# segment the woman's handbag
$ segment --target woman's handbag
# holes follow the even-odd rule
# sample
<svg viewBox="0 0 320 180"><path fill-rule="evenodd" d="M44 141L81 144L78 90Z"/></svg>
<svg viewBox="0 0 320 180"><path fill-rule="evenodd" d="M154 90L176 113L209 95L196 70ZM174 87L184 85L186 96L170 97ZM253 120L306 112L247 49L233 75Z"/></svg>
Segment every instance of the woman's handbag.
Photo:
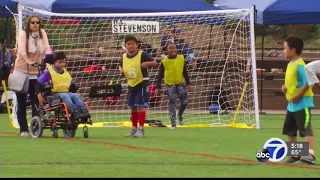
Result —
<svg viewBox="0 0 320 180"><path fill-rule="evenodd" d="M9 90L13 91L17 93L28 93L29 87L29 78L27 74L19 71L14 70L13 73L10 74L8 80L8 86Z"/></svg>

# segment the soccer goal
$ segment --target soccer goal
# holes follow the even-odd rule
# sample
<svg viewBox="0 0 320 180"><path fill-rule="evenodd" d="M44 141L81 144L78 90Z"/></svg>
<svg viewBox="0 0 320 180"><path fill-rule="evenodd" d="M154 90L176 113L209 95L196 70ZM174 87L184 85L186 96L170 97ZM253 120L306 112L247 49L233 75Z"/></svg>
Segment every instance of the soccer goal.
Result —
<svg viewBox="0 0 320 180"><path fill-rule="evenodd" d="M183 12L113 14L81 14L53 13L20 5L20 13L16 16L18 29L21 30L28 17L35 15L41 18L41 24L47 33L51 45L55 51L65 51L67 55L67 68L75 80L85 101L89 104L95 126L130 126L130 116L126 101L126 81L120 74L118 70L121 55L125 52L121 44L127 34L134 35L142 42L148 44L147 48L141 48L160 62L162 57L156 57L155 51L159 48L161 37L164 31L166 22L173 22L175 28L183 29L185 42L192 48L197 62L197 67L193 70L190 66L188 70L193 89L189 93L188 106L183 117L185 122L184 127L219 127L224 126L244 128L259 128L257 85L254 34L254 9ZM163 90L157 102L151 97L151 105L148 109L147 122L162 122L170 127L170 121L168 113L168 99ZM113 85L117 83L122 85L120 96L106 97L97 97L89 96L93 88ZM153 94L152 84L156 83L158 68L149 69L151 94ZM180 104L177 98L177 111Z"/></svg>

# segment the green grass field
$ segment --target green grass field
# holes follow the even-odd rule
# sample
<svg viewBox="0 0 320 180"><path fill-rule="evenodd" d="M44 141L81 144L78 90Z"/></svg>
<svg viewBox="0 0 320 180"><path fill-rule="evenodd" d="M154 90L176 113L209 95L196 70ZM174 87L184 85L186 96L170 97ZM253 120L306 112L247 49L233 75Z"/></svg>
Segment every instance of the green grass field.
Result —
<svg viewBox="0 0 320 180"><path fill-rule="evenodd" d="M82 135L82 129L78 129L76 137L72 139L63 138L62 130L59 131L60 138L56 139L52 138L50 130L45 130L43 138L18 137L19 130L10 127L7 115L0 114L0 138L1 142L0 163L0 177L320 177L320 166L303 164L293 165L287 165L283 163L259 163L255 157L257 150L261 149L265 141L272 137L278 137L286 140L286 137L281 134L284 115L261 115L261 129L209 128L182 128L174 130L167 128L146 128L146 137L141 139L125 138L124 134L128 132L130 128L89 128L89 139L84 139ZM319 116L313 116L314 133L317 138L320 128ZM315 152L319 155L320 143L319 139L315 138L316 143Z"/></svg>

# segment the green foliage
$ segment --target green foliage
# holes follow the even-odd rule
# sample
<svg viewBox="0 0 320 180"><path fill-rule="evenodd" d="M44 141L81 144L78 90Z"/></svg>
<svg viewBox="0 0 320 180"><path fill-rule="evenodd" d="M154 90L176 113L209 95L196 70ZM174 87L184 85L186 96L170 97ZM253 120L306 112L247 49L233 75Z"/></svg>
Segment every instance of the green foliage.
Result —
<svg viewBox="0 0 320 180"><path fill-rule="evenodd" d="M256 48L262 48L262 37L260 36L261 37L256 37L255 44Z"/></svg>
<svg viewBox="0 0 320 180"><path fill-rule="evenodd" d="M313 27L314 29L313 37L314 41L314 45L317 47L315 48L320 48L320 25L316 25Z"/></svg>
<svg viewBox="0 0 320 180"><path fill-rule="evenodd" d="M311 29L311 33L315 33L317 30L317 28L318 30L320 26L317 24L314 24L310 25Z"/></svg>
<svg viewBox="0 0 320 180"><path fill-rule="evenodd" d="M287 33L285 27L283 26L279 26L271 25L267 30L267 34L270 35L276 36L279 39L283 39L287 37Z"/></svg>
<svg viewBox="0 0 320 180"><path fill-rule="evenodd" d="M258 38L258 36L262 36L266 34L266 30L267 30L266 26L261 25L257 25L256 23L255 28L255 34Z"/></svg>
<svg viewBox="0 0 320 180"><path fill-rule="evenodd" d="M1 40L6 39L8 48L9 47L13 47L15 46L16 28L13 18L0 18L0 38Z"/></svg>
<svg viewBox="0 0 320 180"><path fill-rule="evenodd" d="M289 25L285 27L287 35L290 36L292 35L300 37L304 40L307 41L312 37L312 27L309 25Z"/></svg>

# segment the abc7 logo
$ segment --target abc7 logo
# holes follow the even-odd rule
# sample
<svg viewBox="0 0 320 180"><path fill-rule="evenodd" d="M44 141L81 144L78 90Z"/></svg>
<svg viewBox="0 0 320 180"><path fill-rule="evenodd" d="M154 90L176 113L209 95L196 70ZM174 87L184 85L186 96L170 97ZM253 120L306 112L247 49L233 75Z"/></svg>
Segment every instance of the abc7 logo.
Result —
<svg viewBox="0 0 320 180"><path fill-rule="evenodd" d="M263 162L271 161L272 162L279 162L283 160L286 156L288 152L288 148L286 143L281 139L279 138L271 138L265 142L263 149L261 149L257 152L256 157L258 161Z"/></svg>

